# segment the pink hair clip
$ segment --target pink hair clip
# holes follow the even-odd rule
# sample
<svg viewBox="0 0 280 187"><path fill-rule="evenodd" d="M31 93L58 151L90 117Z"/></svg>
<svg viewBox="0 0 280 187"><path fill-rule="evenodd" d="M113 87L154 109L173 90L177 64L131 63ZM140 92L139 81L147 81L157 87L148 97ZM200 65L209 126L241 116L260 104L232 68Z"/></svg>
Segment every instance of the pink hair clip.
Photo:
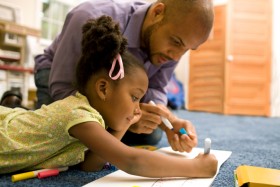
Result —
<svg viewBox="0 0 280 187"><path fill-rule="evenodd" d="M114 60L112 64L111 68L109 72L109 75L111 79L115 80L119 78L122 79L124 76L124 71L122 59L120 54L118 54ZM114 72L115 66L117 61L118 61L120 68L119 72L113 77L112 76L113 70Z"/></svg>

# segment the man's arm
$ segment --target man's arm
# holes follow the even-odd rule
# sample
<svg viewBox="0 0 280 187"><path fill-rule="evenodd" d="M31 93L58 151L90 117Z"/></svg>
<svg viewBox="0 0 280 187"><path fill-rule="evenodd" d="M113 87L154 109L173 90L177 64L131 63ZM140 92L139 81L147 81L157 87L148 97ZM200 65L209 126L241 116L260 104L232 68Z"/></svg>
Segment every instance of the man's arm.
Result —
<svg viewBox="0 0 280 187"><path fill-rule="evenodd" d="M87 15L79 12L75 14L69 13L64 24L63 29L59 37L58 45L54 55L51 71L49 84L51 96L56 100L64 98L76 92L73 85L75 78L75 71L76 65L81 54L81 45L82 29L82 25L87 21Z"/></svg>
<svg viewBox="0 0 280 187"><path fill-rule="evenodd" d="M85 22L89 19L96 18L105 15L111 16L114 20L120 24L120 28L123 30L135 8L135 7L143 5L136 2L124 1L126 2L114 2L107 0L102 1L86 1L80 4L69 12L66 18L62 31L60 35L58 44L57 49L55 52L51 69L50 81L49 84L50 88L51 96L56 100L63 98L72 94L76 92L73 85L73 81L75 80L75 69L81 54L81 49L82 27Z"/></svg>
<svg viewBox="0 0 280 187"><path fill-rule="evenodd" d="M153 132L158 126L161 122L161 115L165 117L169 116L171 119L171 114L168 109L162 110L155 109L155 107L149 104L148 104L151 100L158 104L166 106L167 104L167 95L166 86L171 78L172 75L177 64L176 62L169 62L169 63L162 65L160 68L153 65L150 65L149 69L147 70L149 78L149 86L148 90L145 95L141 100L141 104L140 105L142 113L142 116L140 120L129 128L129 131L140 134L142 133L149 134Z"/></svg>
<svg viewBox="0 0 280 187"><path fill-rule="evenodd" d="M147 91L145 95L142 99L141 102L144 103L148 103L152 100L156 103L161 103L159 104L167 105L167 91L166 87L168 84L177 65L177 62L171 61L166 64L165 64L155 72L153 72L153 67L150 67L149 71L148 69L149 82L149 86Z"/></svg>

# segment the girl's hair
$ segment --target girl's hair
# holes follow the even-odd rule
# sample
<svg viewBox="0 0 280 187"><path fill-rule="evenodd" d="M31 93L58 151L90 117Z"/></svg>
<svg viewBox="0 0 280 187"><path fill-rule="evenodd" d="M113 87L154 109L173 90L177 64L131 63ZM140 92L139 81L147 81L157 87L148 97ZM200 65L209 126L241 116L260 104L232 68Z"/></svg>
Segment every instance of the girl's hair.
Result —
<svg viewBox="0 0 280 187"><path fill-rule="evenodd" d="M107 16L102 16L96 19L90 19L83 25L82 30L83 35L82 38L82 54L78 62L76 70L76 86L79 92L83 92L85 86L92 75L98 72L103 71L107 72L109 78L109 70L111 69L112 63L118 54L120 54L122 58L125 76L131 73L134 68L140 68L145 71L143 64L138 61L135 57L126 50L127 39L123 37L120 31L119 24L113 21L111 17ZM117 65L113 74L113 75L120 70ZM119 82L116 79L115 82Z"/></svg>

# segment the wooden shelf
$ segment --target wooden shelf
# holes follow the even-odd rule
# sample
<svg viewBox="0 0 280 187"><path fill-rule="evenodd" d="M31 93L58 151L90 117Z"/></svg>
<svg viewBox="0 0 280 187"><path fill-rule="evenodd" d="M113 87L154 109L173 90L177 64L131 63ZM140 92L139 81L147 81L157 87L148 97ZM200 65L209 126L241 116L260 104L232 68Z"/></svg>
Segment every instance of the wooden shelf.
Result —
<svg viewBox="0 0 280 187"><path fill-rule="evenodd" d="M41 34L40 30L39 30L25 26L11 22L3 20L0 20L0 30L2 30L4 32L12 33L14 34L26 36L28 35L38 37L42 36L41 35Z"/></svg>
<svg viewBox="0 0 280 187"><path fill-rule="evenodd" d="M3 70L8 70L12 71L25 72L33 73L34 69L33 71L33 68L27 68L20 66L5 65L0 65L0 69Z"/></svg>
<svg viewBox="0 0 280 187"><path fill-rule="evenodd" d="M3 61L0 66L0 70L2 71L3 78L0 87L1 85L0 96L5 90L9 90L13 88L19 88L23 95L23 104L27 106L29 95L29 82L30 76L33 72L33 68L25 68L26 63L26 59L27 37L31 36L39 38L41 34L40 30L39 30L22 25L13 22L2 20L0 20L0 58L1 62Z"/></svg>
<svg viewBox="0 0 280 187"><path fill-rule="evenodd" d="M26 50L26 38L27 36L31 36L40 37L41 33L40 30L39 30L22 25L13 22L2 20L0 20L0 48L2 51L2 53L6 52L4 51L19 53L19 60L18 58L10 57L7 53L7 57L5 54L0 53L0 58L4 61L6 60L10 62L13 60L19 64L17 65L24 66L24 62Z"/></svg>
<svg viewBox="0 0 280 187"><path fill-rule="evenodd" d="M0 55L0 59L4 61L10 61L8 62L14 61L18 61L21 59L19 58L10 57L6 56Z"/></svg>

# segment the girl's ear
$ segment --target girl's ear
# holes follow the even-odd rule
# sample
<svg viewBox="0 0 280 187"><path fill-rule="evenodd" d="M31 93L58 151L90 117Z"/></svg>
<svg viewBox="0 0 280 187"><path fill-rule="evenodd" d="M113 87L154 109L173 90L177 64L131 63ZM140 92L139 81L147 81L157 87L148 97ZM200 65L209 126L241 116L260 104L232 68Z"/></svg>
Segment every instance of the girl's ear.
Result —
<svg viewBox="0 0 280 187"><path fill-rule="evenodd" d="M103 78L102 78L96 81L96 91L100 99L104 101L106 100L106 96L107 96L109 89L109 84L108 80L107 80Z"/></svg>

